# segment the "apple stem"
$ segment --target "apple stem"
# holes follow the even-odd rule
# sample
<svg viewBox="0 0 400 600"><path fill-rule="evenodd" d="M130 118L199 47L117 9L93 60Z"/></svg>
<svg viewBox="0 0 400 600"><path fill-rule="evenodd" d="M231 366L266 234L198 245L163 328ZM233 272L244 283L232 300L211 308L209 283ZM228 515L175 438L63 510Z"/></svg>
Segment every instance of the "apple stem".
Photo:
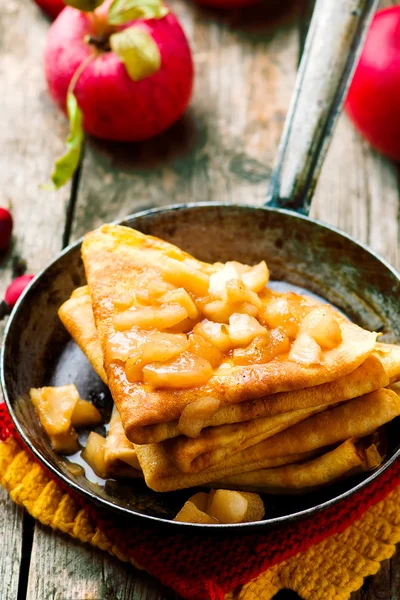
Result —
<svg viewBox="0 0 400 600"><path fill-rule="evenodd" d="M108 39L106 39L92 35L88 34L85 38L86 43L89 43L87 44L97 47L95 48L104 52L107 52L111 50L111 47Z"/></svg>
<svg viewBox="0 0 400 600"><path fill-rule="evenodd" d="M104 15L100 14L100 15L94 11L90 13L90 17L92 21L93 30L95 35L91 36L90 37L97 41L97 39L100 46L104 46L108 40L114 28L109 25Z"/></svg>

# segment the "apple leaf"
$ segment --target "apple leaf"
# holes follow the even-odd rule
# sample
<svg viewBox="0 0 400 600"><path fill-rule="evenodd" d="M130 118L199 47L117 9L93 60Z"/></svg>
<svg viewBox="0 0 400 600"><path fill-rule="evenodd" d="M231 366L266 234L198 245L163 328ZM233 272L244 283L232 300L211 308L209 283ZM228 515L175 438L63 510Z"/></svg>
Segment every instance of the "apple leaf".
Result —
<svg viewBox="0 0 400 600"><path fill-rule="evenodd" d="M104 0L63 0L65 4L72 7L84 12L92 12L96 9L103 4Z"/></svg>
<svg viewBox="0 0 400 600"><path fill-rule="evenodd" d="M110 36L110 44L111 48L122 60L129 76L135 82L139 81L153 74L158 71L161 65L161 55L158 46L151 35L146 31L135 26L133 26Z"/></svg>
<svg viewBox="0 0 400 600"><path fill-rule="evenodd" d="M167 15L169 11L167 7L163 4L162 0L114 0L110 7L108 15L108 22L112 25L120 25L139 18L150 19L159 19Z"/></svg>
<svg viewBox="0 0 400 600"><path fill-rule="evenodd" d="M54 170L51 177L54 186L57 190L64 185L73 175L77 168L79 163L84 135L82 124L83 118L82 112L73 93L69 92L67 98L67 108L70 127L70 131L66 141L67 148L65 154L56 161Z"/></svg>

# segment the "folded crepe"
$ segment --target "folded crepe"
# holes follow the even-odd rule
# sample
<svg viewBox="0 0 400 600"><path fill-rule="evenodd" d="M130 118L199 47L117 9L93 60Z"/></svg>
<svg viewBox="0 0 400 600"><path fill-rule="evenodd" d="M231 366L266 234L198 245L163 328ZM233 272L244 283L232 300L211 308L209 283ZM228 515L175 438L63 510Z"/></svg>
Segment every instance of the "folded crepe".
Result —
<svg viewBox="0 0 400 600"><path fill-rule="evenodd" d="M324 405L313 409L303 409L235 424L231 424L214 427L209 427L203 430L198 438L190 438L183 436L162 442L165 453L183 473L195 473L207 469L224 461L232 455L258 443L284 430L326 408Z"/></svg>
<svg viewBox="0 0 400 600"><path fill-rule="evenodd" d="M127 378L125 362L129 357L129 343L137 345L141 340L142 332L134 327L127 331L117 331L116 323L129 322L142 305L144 295L148 293L148 303L152 303L151 289L166 283L169 290L184 289L200 306L209 293L210 276L220 272L223 265L202 263L174 246L158 239L121 226L106 225L86 235L82 247L82 252L98 334L104 357L104 365L112 395L120 413L127 437L137 444L163 439L168 432L163 427L159 430L155 426L179 420L187 405L212 397L214 404L214 412L220 408L279 392L297 390L333 381L354 371L373 351L377 335L364 330L337 315L342 339L334 349L322 351L320 363L306 366L288 359L287 353L278 356L269 362L261 364L237 365L228 357L216 368L207 383L196 387L180 388L155 387L139 381L131 382Z"/></svg>
<svg viewBox="0 0 400 600"><path fill-rule="evenodd" d="M246 471L246 465L235 465L228 467L224 464L218 465L198 473L192 473L186 474L181 472L173 463L166 454L160 442L155 444L139 445L135 445L137 454L147 486L157 492L166 492L203 485L225 478L225 477ZM292 455L288 457L283 456L265 461L265 467L273 467L304 460L316 455L315 451L296 455Z"/></svg>
<svg viewBox="0 0 400 600"><path fill-rule="evenodd" d="M322 449L352 438L360 438L370 435L382 425L400 415L400 398L393 390L381 389L326 410L315 415L257 444L226 458L222 463L198 473L182 473L167 455L162 443L139 446L135 446L147 485L156 491L169 491L203 484L224 479L229 476L299 462L320 453Z"/></svg>
<svg viewBox="0 0 400 600"><path fill-rule="evenodd" d="M337 481L349 476L378 467L383 460L375 446L365 447L365 443L358 443L354 440L347 440L335 448L313 459L297 464L291 464L275 468L263 469L225 478L218 482L213 483L211 487L235 489L273 494L302 493L307 493L318 487ZM371 462L370 454L374 454L375 461Z"/></svg>
<svg viewBox="0 0 400 600"><path fill-rule="evenodd" d="M141 467L139 463L134 445L126 438L118 411L114 406L110 422L107 436L104 448L104 460L106 469L108 476L123 477L142 477Z"/></svg>
<svg viewBox="0 0 400 600"><path fill-rule="evenodd" d="M205 424L207 428L194 440L180 437L176 444L170 446L168 451L171 458L180 469L186 472L200 468L193 469L195 460L203 468L208 468L223 458L226 452L232 453L257 442L254 438L254 430L258 433L262 430L265 434L259 441L278 432L279 422L268 420L262 424L261 417L273 417L282 413L293 412L299 416L311 414L313 408L330 405L348 400L386 386L400 378L400 347L377 343L373 354L361 365L351 373L335 381L297 391L278 393L270 396L219 408ZM103 354L97 334L88 287L85 286L74 291L70 299L65 302L59 310L60 318L73 338L88 358L96 372L104 381L106 377L103 366ZM154 426L156 440L173 438L180 435L179 421L174 421ZM251 428L246 434L241 430L229 427L228 423L238 423L255 420L257 424L256 429ZM290 424L294 424L297 420L289 420ZM218 427L227 423L228 427ZM310 408L309 413L303 409Z"/></svg>
<svg viewBox="0 0 400 600"><path fill-rule="evenodd" d="M370 435L380 427L400 415L400 396L391 389L380 389L321 412L268 439L231 456L226 462L227 466L241 465L245 461L247 465L246 471L254 470L265 467L264 460L269 461L275 457L283 455L287 456L315 450L338 443L351 438L360 438Z"/></svg>
<svg viewBox="0 0 400 600"><path fill-rule="evenodd" d="M96 373L100 376L104 383L107 383L107 378L103 364L103 354L98 337L93 314L91 299L88 286L84 286L74 290L71 296L59 309L58 314L63 324L74 340L84 353L93 367Z"/></svg>
<svg viewBox="0 0 400 600"><path fill-rule="evenodd" d="M336 381L298 391L280 393L257 400L228 407L234 409L257 403L262 412L271 415L257 418L254 414L251 406L248 414L251 420L240 423L208 427L202 430L199 436L193 439L181 436L163 443L168 455L178 468L184 472L197 472L210 467L240 451L258 443L328 407L388 386L392 379L400 378L400 348L393 346L379 348L384 345L377 344L377 350L357 369L348 375Z"/></svg>

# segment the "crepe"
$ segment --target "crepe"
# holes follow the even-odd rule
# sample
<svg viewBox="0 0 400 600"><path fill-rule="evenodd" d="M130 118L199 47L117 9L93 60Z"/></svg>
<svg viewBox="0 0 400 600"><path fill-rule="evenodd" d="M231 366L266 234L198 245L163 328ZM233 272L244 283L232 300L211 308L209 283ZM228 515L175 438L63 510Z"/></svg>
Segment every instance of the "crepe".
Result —
<svg viewBox="0 0 400 600"><path fill-rule="evenodd" d="M390 421L400 414L400 398L393 390L381 389L319 413L262 442L234 454L218 465L197 473L183 473L178 469L167 455L161 443L139 446L135 446L147 485L156 491L169 491L203 484L224 479L229 476L287 464L297 463L320 453L321 449L328 447L351 438L367 437L382 425Z"/></svg>
<svg viewBox="0 0 400 600"><path fill-rule="evenodd" d="M59 309L58 314L61 320L68 332L84 353L93 367L95 371L107 385L107 378L103 364L103 354L97 333L93 313L91 299L88 286L84 286L74 290L71 296Z"/></svg>
<svg viewBox="0 0 400 600"><path fill-rule="evenodd" d="M212 426L205 428L197 438L191 439L183 436L164 442L165 450L176 466L184 472L198 472L214 465L235 453L268 438L315 413L319 412L334 404L349 400L387 386L392 379L400 377L400 348L393 346L380 349L378 344L377 351L352 373L336 381L299 391L280 393L257 400L227 407L226 409L244 409L249 404L248 421L241 423ZM259 411L270 416L258 417L252 412L256 403ZM221 409L212 417L214 422L217 415L225 409Z"/></svg>
<svg viewBox="0 0 400 600"><path fill-rule="evenodd" d="M142 477L141 468L136 453L134 445L126 438L118 411L114 407L104 448L104 458L107 474L118 477Z"/></svg>
<svg viewBox="0 0 400 600"><path fill-rule="evenodd" d="M209 468L223 462L232 455L271 437L305 419L316 412L324 410L325 406L312 409L302 409L272 416L239 423L205 428L198 438L188 438L184 436L161 442L165 452L175 465L184 473L195 473Z"/></svg>
<svg viewBox="0 0 400 600"><path fill-rule="evenodd" d="M351 438L360 438L370 435L381 426L400 415L400 396L393 391L388 389L380 389L321 412L266 440L232 456L226 461L226 466L242 465L244 461L247 466L246 471L264 468L264 460L269 461L275 457L283 455L288 456L299 453L311 451L326 447Z"/></svg>
<svg viewBox="0 0 400 600"><path fill-rule="evenodd" d="M141 445L135 445L137 454L147 486L157 492L165 492L203 485L247 470L246 465L235 465L228 467L223 464L211 468L198 473L191 473L185 474L180 471L167 456L161 444L157 443L155 444ZM265 467L273 467L307 459L315 455L315 451L287 457L282 456L265 461Z"/></svg>
<svg viewBox="0 0 400 600"><path fill-rule="evenodd" d="M304 493L309 492L316 488L342 479L351 475L378 467L382 459L375 447L371 446L367 448L353 440L346 440L336 448L313 459L299 464L292 464L270 469L263 469L226 478L218 482L213 483L211 487L254 491L259 493L282 494L300 492ZM372 451L376 456L376 460L371 464L368 457Z"/></svg>
<svg viewBox="0 0 400 600"><path fill-rule="evenodd" d="M400 347L377 343L373 354L359 367L350 374L335 381L298 391L280 393L246 402L221 407L213 414L206 426L211 427L269 417L286 412L315 407L323 404L327 406L356 397L386 386L400 378ZM59 311L60 318L77 343L88 358L95 370L105 382L106 378L103 366L103 356L95 325L88 286L74 290L70 299L63 304ZM206 468L219 461L220 455L213 452L213 448L229 447L230 451L234 449L228 442L231 430L227 428L221 428L210 437L209 429L205 429L196 441L180 438L176 447L171 446L169 451L173 460L182 470L188 470L184 463L193 462L198 456L206 454L210 457L202 468ZM153 426L154 436L150 435L151 441L173 438L180 435L179 422L175 421ZM244 439L252 439L252 433ZM180 453L184 453L184 458L179 458ZM271 435L278 431L273 429ZM241 444L240 449L247 447Z"/></svg>
<svg viewBox="0 0 400 600"><path fill-rule="evenodd" d="M320 364L306 366L289 360L287 355L281 355L267 363L239 366L227 358L214 372L208 383L194 387L177 389L157 388L138 381L132 383L127 380L124 361L116 359L112 344L118 337L115 326L115 317L121 313L121 307L138 306L137 301L131 292L136 290L138 277L149 272L149 283L165 278L170 286L184 289L197 296L207 295L209 276L219 270L222 265L211 265L198 261L170 244L122 226L106 225L85 236L82 248L82 255L86 272L97 330L104 357L104 364L111 392L120 413L127 437L136 444L144 444L150 441L165 439L165 428L158 429L153 426L178 420L187 405L203 398L214 398L216 409L279 392L296 390L318 385L335 380L352 372L371 354L375 346L376 334L364 330L343 318L338 318L342 338L337 347L323 352ZM130 302L124 306L125 297L130 294ZM136 343L141 334L135 331Z"/></svg>
<svg viewBox="0 0 400 600"><path fill-rule="evenodd" d="M270 396L219 408L211 417L201 435L195 441L182 438L176 444L169 447L170 455L179 468L185 471L191 470L184 463L193 462L198 456L206 454L209 458L202 468L207 468L218 461L221 455L214 454L213 450L222 447L229 448L229 453L236 447L228 442L231 433L240 431L242 442L253 438L252 431L243 439L243 431L238 429L220 428L212 434L209 427L216 427L227 424L256 420L258 433L262 425L260 417L271 417L277 414L325 405L326 406L362 395L386 386L400 378L400 347L377 343L373 354L359 367L351 373L335 381L298 391L278 393ZM103 356L95 325L88 286L85 286L74 291L70 299L63 304L59 310L60 318L77 343L88 358L96 372L105 380L106 376L103 367ZM180 436L179 421L166 423L153 426L155 440L172 438ZM272 435L278 431L270 427L268 420L266 434ZM180 458L180 453L184 453L184 457ZM241 444L240 449L247 447ZM235 434L234 441L238 440Z"/></svg>

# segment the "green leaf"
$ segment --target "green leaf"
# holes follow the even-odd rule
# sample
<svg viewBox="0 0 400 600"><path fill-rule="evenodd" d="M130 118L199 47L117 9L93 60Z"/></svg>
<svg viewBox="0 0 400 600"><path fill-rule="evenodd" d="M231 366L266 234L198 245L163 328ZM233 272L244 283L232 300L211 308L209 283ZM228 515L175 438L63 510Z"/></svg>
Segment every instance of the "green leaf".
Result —
<svg viewBox="0 0 400 600"><path fill-rule="evenodd" d="M110 36L110 45L112 50L120 57L124 64L130 78L134 81L139 81L153 74L158 71L161 65L161 55L158 46L150 34L137 26L133 26Z"/></svg>
<svg viewBox="0 0 400 600"><path fill-rule="evenodd" d="M163 4L162 0L115 0L110 7L108 15L108 22L112 25L120 25L139 18L150 19L160 19L168 14L168 8Z"/></svg>
<svg viewBox="0 0 400 600"><path fill-rule="evenodd" d="M92 12L96 9L103 4L104 0L63 0L65 4L72 7L84 12Z"/></svg>
<svg viewBox="0 0 400 600"><path fill-rule="evenodd" d="M51 178L55 188L58 189L64 185L71 178L78 167L79 163L84 135L82 124L83 116L76 99L75 95L69 91L67 98L67 107L70 126L70 131L66 141L67 150L63 156L56 161L54 170Z"/></svg>

